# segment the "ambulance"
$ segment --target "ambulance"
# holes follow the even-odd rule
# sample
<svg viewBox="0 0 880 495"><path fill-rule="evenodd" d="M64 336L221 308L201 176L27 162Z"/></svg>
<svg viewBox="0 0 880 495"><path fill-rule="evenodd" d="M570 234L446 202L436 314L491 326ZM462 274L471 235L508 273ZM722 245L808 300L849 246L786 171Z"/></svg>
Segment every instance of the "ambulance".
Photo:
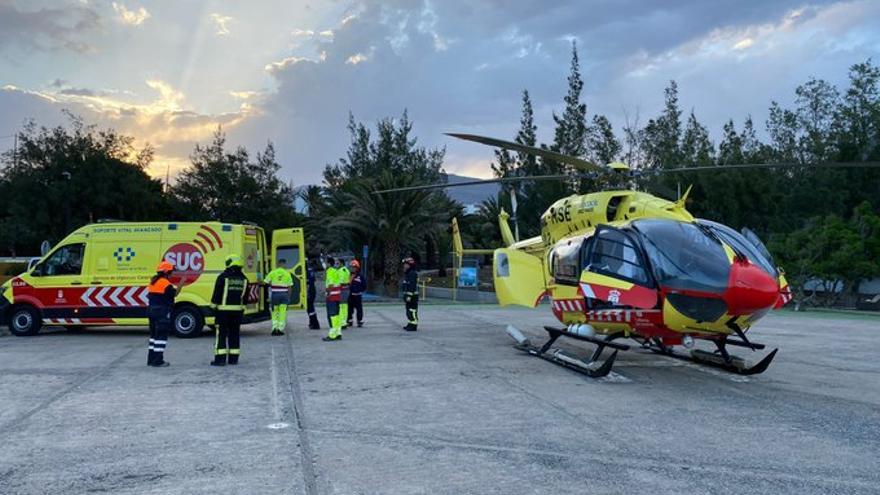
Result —
<svg viewBox="0 0 880 495"><path fill-rule="evenodd" d="M273 260L282 259L295 278L290 309L305 308L306 282L304 234L302 228L288 228L272 231L271 246L263 229L255 225L213 222L195 223L164 222L160 223L99 222L81 227L61 241L27 271L0 286L0 322L8 325L11 333L21 336L34 335L45 325L62 326L68 328L103 326L147 326L147 286L159 262L166 259L176 267L171 280L178 289L173 317L174 332L181 337L197 337L206 325L214 325L214 316L210 305L215 279L225 269L225 258L231 254L238 254L243 262L243 271L250 283L244 321L253 322L269 318L267 291L257 283L275 266Z"/></svg>

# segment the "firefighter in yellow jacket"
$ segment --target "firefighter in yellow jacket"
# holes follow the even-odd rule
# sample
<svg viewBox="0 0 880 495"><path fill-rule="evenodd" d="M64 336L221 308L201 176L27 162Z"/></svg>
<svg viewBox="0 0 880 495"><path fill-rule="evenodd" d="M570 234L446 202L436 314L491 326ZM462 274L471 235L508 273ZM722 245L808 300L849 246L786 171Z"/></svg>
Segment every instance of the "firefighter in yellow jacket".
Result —
<svg viewBox="0 0 880 495"><path fill-rule="evenodd" d="M293 284L293 276L285 267L286 259L279 259L277 263L276 268L267 274L264 279L264 284L269 286L270 299L272 319L272 328L271 335L284 335L287 318L287 309L290 302L290 291Z"/></svg>
<svg viewBox="0 0 880 495"><path fill-rule="evenodd" d="M240 327L245 307L248 281L242 271L242 261L238 255L228 255L225 262L226 268L216 279L212 299L212 306L215 311L216 333L213 366L238 365L240 350Z"/></svg>

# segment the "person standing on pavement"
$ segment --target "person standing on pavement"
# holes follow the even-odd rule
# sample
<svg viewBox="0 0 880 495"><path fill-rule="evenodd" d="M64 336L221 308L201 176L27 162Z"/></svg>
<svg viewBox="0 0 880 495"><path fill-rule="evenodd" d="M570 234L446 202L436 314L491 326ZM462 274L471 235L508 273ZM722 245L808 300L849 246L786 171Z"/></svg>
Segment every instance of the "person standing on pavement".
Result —
<svg viewBox="0 0 880 495"><path fill-rule="evenodd" d="M163 359L172 323L172 314L174 301L177 291L169 279L175 267L169 262L163 260L157 267L157 273L152 278L148 287L148 313L150 332L147 365L155 367L162 367L169 366L168 362Z"/></svg>
<svg viewBox="0 0 880 495"><path fill-rule="evenodd" d="M307 277L307 311L309 319L309 329L318 330L321 328L320 327L316 312L315 305L316 296L317 294L315 281L314 262L314 258L311 258L306 265Z"/></svg>
<svg viewBox="0 0 880 495"><path fill-rule="evenodd" d="M403 260L404 268L404 278L402 286L408 323L403 329L409 331L417 331L418 321L418 274L415 261L413 257L408 257Z"/></svg>
<svg viewBox="0 0 880 495"><path fill-rule="evenodd" d="M351 274L343 259L337 258L338 270L337 276L341 287L341 294L339 316L343 330L348 327L347 321L349 308L348 303L350 295L350 280Z"/></svg>
<svg viewBox="0 0 880 495"><path fill-rule="evenodd" d="M340 315L341 285L339 278L339 260L328 256L327 263L328 265L325 271L325 286L327 314L330 327L328 334L321 340L328 341L334 341L341 340L342 336L342 323Z"/></svg>
<svg viewBox="0 0 880 495"><path fill-rule="evenodd" d="M240 328L245 307L248 282L242 271L242 261L238 255L228 255L225 262L226 269L217 277L211 301L215 312L216 330L214 353L214 360L209 364L216 366L234 365L238 364L240 353Z"/></svg>
<svg viewBox="0 0 880 495"><path fill-rule="evenodd" d="M348 327L353 325L353 316L357 315L357 327L363 327L363 314L362 297L366 288L366 284L360 270L360 263L355 259L350 262L351 269L350 284L350 293L348 301L347 322Z"/></svg>
<svg viewBox="0 0 880 495"><path fill-rule="evenodd" d="M264 279L264 284L269 286L272 321L272 328L271 335L275 336L284 335L287 318L287 309L290 302L290 292L293 285L293 276L285 267L286 263L286 259L279 259L276 264L276 268L267 274Z"/></svg>

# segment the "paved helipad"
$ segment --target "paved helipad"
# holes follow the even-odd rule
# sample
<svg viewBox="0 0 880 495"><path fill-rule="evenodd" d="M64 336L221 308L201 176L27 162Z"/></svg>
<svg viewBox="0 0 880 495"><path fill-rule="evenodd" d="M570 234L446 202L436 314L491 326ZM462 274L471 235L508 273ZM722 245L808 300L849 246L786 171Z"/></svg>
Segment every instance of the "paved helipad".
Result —
<svg viewBox="0 0 880 495"><path fill-rule="evenodd" d="M598 381L517 352L502 329L509 323L537 337L541 325L554 323L547 310L501 309L491 306L424 306L420 333L402 333L403 307L367 306L368 327L346 331L342 342L321 343L322 332L304 330L302 312L291 314L292 331L285 337L269 337L267 323L245 327L241 366L210 368L212 338L169 341L169 369L146 368L146 332L141 330L98 330L74 333L54 328L31 338L0 336L0 494L146 493L217 494L304 493L308 494L445 493L571 493L732 494L879 493L880 473L880 318L787 313L769 316L750 336L781 351L765 375L740 377L639 351L620 354L614 374Z"/></svg>

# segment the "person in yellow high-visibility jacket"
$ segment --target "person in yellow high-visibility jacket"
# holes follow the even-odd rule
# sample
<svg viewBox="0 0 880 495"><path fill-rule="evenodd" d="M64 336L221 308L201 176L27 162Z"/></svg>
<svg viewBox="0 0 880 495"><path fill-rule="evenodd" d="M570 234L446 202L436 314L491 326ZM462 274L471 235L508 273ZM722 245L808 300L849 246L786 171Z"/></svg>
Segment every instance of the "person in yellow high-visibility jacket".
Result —
<svg viewBox="0 0 880 495"><path fill-rule="evenodd" d="M343 318L340 313L340 306L342 289L340 281L340 274L338 269L340 264L340 260L331 258L327 258L328 265L325 271L325 281L326 305L330 329L327 336L321 339L325 341L334 341L341 340L342 336L342 324Z"/></svg>
<svg viewBox="0 0 880 495"><path fill-rule="evenodd" d="M347 328L348 302L350 294L350 282L351 274L344 261L340 259L338 264L337 273L338 280L341 288L341 294L339 316L341 320L341 326L344 330Z"/></svg>
<svg viewBox="0 0 880 495"><path fill-rule="evenodd" d="M276 268L268 273L263 280L264 284L269 286L272 321L272 328L271 335L284 335L287 318L287 309L290 302L290 291L293 284L293 278L291 273L285 268L286 260L280 258L277 262Z"/></svg>

